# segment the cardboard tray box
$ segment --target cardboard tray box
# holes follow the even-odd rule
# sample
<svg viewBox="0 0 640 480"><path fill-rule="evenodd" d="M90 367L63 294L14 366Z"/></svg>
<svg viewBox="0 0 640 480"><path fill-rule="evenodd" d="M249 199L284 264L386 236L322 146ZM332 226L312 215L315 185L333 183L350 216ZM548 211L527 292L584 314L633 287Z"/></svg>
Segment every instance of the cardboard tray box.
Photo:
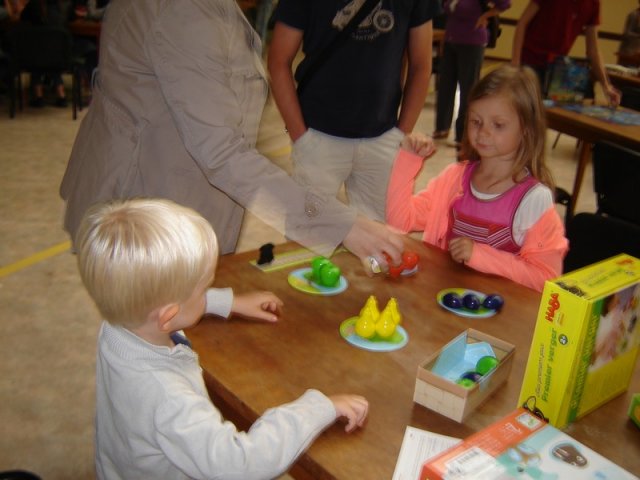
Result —
<svg viewBox="0 0 640 480"><path fill-rule="evenodd" d="M467 480L540 479L573 479L628 480L638 478L565 433L553 427L524 408L519 408L508 415L425 462L419 480Z"/></svg>
<svg viewBox="0 0 640 480"><path fill-rule="evenodd" d="M438 351L429 357L418 368L413 401L452 419L461 422L483 402L502 384L507 380L512 366L515 346L494 337L473 329L468 329ZM441 353L446 352L454 363L463 361L464 352L460 353L464 349L484 346L481 342L485 342L491 346L492 351L499 362L498 366L479 380L472 388L466 388L443 376L433 371L442 360ZM457 364L452 367L464 370L474 369Z"/></svg>
<svg viewBox="0 0 640 480"><path fill-rule="evenodd" d="M637 358L640 340L640 260L623 254L566 274L545 284L518 404L538 409L554 426L561 428L626 390L629 384Z"/></svg>

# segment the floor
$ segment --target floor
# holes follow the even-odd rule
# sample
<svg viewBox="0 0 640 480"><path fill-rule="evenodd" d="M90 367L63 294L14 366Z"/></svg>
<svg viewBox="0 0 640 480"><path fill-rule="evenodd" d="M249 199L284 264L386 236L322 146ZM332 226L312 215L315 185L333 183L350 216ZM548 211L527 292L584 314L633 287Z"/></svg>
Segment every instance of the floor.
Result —
<svg viewBox="0 0 640 480"><path fill-rule="evenodd" d="M33 471L47 480L93 479L93 432L95 339L100 318L84 291L77 274L74 256L69 253L67 236L61 229L63 204L58 195L58 188L83 111L78 121L72 121L70 108L62 110L50 106L40 110L26 109L9 121L6 99L0 98L0 275L0 303L3 307L5 345L0 356L0 470L23 469ZM288 169L289 141L278 113L270 101L265 111L258 149L283 168ZM554 150L550 146L556 138L555 132L548 132L548 161L559 185L571 190L575 168L575 140L563 135ZM270 241L278 243L283 237L248 214L238 248L242 252ZM454 159L455 150L440 140L437 154L427 162L419 181L420 186ZM588 168L577 211L593 211L596 206ZM432 93L426 102L416 130L432 132L434 123L434 105Z"/></svg>

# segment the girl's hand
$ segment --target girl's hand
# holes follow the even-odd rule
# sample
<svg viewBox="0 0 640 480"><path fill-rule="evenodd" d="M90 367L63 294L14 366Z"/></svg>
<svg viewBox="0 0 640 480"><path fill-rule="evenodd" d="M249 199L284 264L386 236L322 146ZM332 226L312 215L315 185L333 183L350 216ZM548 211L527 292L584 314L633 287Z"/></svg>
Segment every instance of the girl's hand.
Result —
<svg viewBox="0 0 640 480"><path fill-rule="evenodd" d="M408 151L410 151L424 158L427 158L431 156L436 152L436 148L432 138L420 133L411 133L406 135L401 142L400 147Z"/></svg>
<svg viewBox="0 0 640 480"><path fill-rule="evenodd" d="M262 291L257 291L238 295L234 295L231 311L233 313L246 318L274 322L278 320L281 314L283 303L277 296L270 292Z"/></svg>
<svg viewBox="0 0 640 480"><path fill-rule="evenodd" d="M467 237L458 237L453 239L449 243L449 251L453 260L459 263L464 263L470 260L473 250L474 245L474 241Z"/></svg>
<svg viewBox="0 0 640 480"><path fill-rule="evenodd" d="M367 400L363 397L356 395L350 395L345 394L330 396L329 398L333 403L337 413L337 418L346 418L347 424L345 427L345 431L349 433L353 431L358 427L362 427L368 414L368 409L369 405Z"/></svg>

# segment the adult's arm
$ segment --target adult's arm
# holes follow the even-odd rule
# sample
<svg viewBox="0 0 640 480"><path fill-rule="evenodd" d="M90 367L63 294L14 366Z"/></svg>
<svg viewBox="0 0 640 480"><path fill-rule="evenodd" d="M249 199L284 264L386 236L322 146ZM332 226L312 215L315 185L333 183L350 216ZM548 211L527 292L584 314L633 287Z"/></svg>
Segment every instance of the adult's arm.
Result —
<svg viewBox="0 0 640 480"><path fill-rule="evenodd" d="M308 189L300 187L281 169L257 152L245 137L244 127L251 119L245 110L263 107L253 99L266 86L259 70L257 53L250 50L253 32L237 19L237 5L233 2L220 2L217 9L207 8L211 3L192 2L188 6L170 4L159 16L155 27L147 38L146 48L173 121L188 152L212 185L223 191L241 205L249 209L260 219L297 241L325 253L332 250L345 238L355 221L355 213L333 198L318 196ZM239 41L247 43L246 52L231 43Z"/></svg>
<svg viewBox="0 0 640 480"><path fill-rule="evenodd" d="M539 8L538 4L530 0L517 23L514 35L512 47L512 55L511 64L518 67L521 63L521 56L526 30L528 25L538 12Z"/></svg>
<svg viewBox="0 0 640 480"><path fill-rule="evenodd" d="M268 69L270 76L270 84L272 93L290 136L294 143L307 129L300 106L293 73L293 61L302 43L303 34L301 30L291 27L281 22L277 22L274 28L268 55Z"/></svg>
<svg viewBox="0 0 640 480"><path fill-rule="evenodd" d="M424 102L428 91L432 67L433 21L428 21L421 25L410 29L407 47L407 75L403 91L403 97L397 127L405 133L411 133L424 106Z"/></svg>
<svg viewBox="0 0 640 480"><path fill-rule="evenodd" d="M327 256L341 242L364 261L368 255L376 255L382 249L399 263L403 241L385 226L360 217L336 198L318 195L308 188L299 186L282 170L252 148L244 136L242 126L247 120L244 116L242 103L252 90L238 87L255 81L262 88L263 80L253 62L260 62L259 56L249 56L245 66L234 65L238 50L229 46L232 41L245 41L249 50L252 34L235 16L240 14L234 1L218 2L215 10L207 3L192 2L187 6L171 3L160 16L148 38L146 48L174 122L186 148L210 183L253 212L259 218L294 240Z"/></svg>
<svg viewBox="0 0 640 480"><path fill-rule="evenodd" d="M607 97L610 105L615 106L619 105L621 98L620 92L613 86L609 80L600 51L598 43L598 29L596 25L591 25L586 27L585 31L586 51L587 56L590 62L591 69L595 77L600 83L604 93Z"/></svg>

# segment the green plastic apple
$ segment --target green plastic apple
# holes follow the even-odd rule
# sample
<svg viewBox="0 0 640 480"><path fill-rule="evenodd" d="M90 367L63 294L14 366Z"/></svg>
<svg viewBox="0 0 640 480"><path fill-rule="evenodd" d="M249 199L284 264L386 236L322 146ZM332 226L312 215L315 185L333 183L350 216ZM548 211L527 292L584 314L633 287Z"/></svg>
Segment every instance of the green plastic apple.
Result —
<svg viewBox="0 0 640 480"><path fill-rule="evenodd" d="M322 256L318 256L313 258L311 262L312 274L313 279L319 283L320 279L320 271L321 267L330 262L327 258Z"/></svg>
<svg viewBox="0 0 640 480"><path fill-rule="evenodd" d="M321 266L320 271L320 275L318 283L326 287L335 287L338 283L341 275L341 271L339 267L330 262L328 262Z"/></svg>

